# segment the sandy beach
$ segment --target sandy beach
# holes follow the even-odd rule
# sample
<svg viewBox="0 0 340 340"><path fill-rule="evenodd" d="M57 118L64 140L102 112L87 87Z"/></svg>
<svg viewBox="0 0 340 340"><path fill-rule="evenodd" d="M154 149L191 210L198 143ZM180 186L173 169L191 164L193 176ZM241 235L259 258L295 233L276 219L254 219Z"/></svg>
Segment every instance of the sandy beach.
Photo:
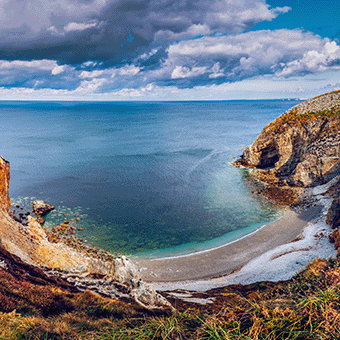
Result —
<svg viewBox="0 0 340 340"><path fill-rule="evenodd" d="M167 282L190 281L212 278L227 275L239 269L255 258L275 248L293 241L300 236L307 224L314 219L322 212L322 205L316 205L308 208L299 213L289 209L284 214L281 218L238 240L217 248L178 257L158 259L134 259L135 264L140 268L142 278L148 282Z"/></svg>

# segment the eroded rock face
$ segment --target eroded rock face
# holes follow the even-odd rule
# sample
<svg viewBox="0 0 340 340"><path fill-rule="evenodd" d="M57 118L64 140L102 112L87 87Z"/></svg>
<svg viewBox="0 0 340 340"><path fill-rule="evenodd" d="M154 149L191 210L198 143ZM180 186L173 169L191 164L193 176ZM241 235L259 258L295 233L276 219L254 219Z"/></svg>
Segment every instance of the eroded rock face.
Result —
<svg viewBox="0 0 340 340"><path fill-rule="evenodd" d="M327 216L326 222L335 229L340 227L340 198L334 199L328 211Z"/></svg>
<svg viewBox="0 0 340 340"><path fill-rule="evenodd" d="M291 186L307 187L326 183L340 170L340 136L339 132L340 124L340 91L320 96L299 104L288 111L266 126L251 146L245 150L237 164L262 169L263 174L275 175L278 181L283 181Z"/></svg>
<svg viewBox="0 0 340 340"><path fill-rule="evenodd" d="M9 191L10 171L10 163L0 156L0 210L9 211L11 207L11 203L9 195Z"/></svg>

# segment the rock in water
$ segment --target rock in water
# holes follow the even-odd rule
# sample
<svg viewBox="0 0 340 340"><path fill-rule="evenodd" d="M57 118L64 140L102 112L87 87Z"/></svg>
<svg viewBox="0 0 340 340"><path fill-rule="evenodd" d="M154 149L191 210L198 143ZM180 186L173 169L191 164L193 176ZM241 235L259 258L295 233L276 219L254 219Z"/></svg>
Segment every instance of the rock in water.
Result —
<svg viewBox="0 0 340 340"><path fill-rule="evenodd" d="M38 216L36 217L40 217L46 214L55 208L55 207L51 205L46 203L42 200L38 200L33 202L32 201L33 208L33 212Z"/></svg>
<svg viewBox="0 0 340 340"><path fill-rule="evenodd" d="M326 183L337 174L340 168L339 158L340 154L340 91L335 91L298 104L266 126L251 146L246 149L237 164L262 169L263 176L274 178L291 186L307 187Z"/></svg>

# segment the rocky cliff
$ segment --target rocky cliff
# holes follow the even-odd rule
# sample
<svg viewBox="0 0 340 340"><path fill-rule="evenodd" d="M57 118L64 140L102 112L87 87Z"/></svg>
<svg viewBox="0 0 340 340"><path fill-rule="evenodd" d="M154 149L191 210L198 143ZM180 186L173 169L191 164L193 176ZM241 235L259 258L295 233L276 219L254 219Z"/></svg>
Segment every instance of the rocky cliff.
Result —
<svg viewBox="0 0 340 340"><path fill-rule="evenodd" d="M306 187L326 183L339 172L340 164L339 160L340 154L340 91L335 91L301 103L290 109L264 128L252 145L246 148L241 158L237 163L249 167L261 169L262 175L282 186L284 185Z"/></svg>
<svg viewBox="0 0 340 340"><path fill-rule="evenodd" d="M268 183L271 191L280 192L284 188L311 187L330 182L327 194L334 199L327 213L327 223L335 229L330 236L330 240L335 243L335 247L340 253L340 175L340 136L339 132L340 126L340 91L335 91L314 98L301 103L293 107L265 127L253 144L245 149L240 159L235 163L242 166L257 168L256 176Z"/></svg>
<svg viewBox="0 0 340 340"><path fill-rule="evenodd" d="M92 257L87 254L77 251L62 243L50 243L45 231L33 217L29 216L27 225L15 221L12 216L9 194L10 164L0 156L0 246L4 248L9 252L17 256L27 264L40 267L48 274L66 279L80 289L89 289L113 298L121 298L133 300L146 309L165 308L172 308L167 300L150 288L141 280L139 272L133 263L124 257L110 260L104 260Z"/></svg>

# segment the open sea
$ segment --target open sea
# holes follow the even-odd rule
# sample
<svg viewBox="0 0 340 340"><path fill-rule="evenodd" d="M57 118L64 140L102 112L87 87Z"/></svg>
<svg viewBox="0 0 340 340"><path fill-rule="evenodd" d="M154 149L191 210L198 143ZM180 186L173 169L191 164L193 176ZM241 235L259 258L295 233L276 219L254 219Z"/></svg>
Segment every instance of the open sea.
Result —
<svg viewBox="0 0 340 340"><path fill-rule="evenodd" d="M41 199L57 207L46 218L45 228L79 217L76 227L85 229L76 233L89 244L103 248L116 254L124 254L129 256L152 257L174 256L216 247L237 239L277 218L280 214L277 208L252 192L260 185L249 178L247 169L240 169L231 165L232 161L240 156L243 148L252 143L264 126L298 102L285 100L256 101L151 102L22 102L0 101L0 154L11 163L10 195L13 203L32 210L31 200Z"/></svg>

